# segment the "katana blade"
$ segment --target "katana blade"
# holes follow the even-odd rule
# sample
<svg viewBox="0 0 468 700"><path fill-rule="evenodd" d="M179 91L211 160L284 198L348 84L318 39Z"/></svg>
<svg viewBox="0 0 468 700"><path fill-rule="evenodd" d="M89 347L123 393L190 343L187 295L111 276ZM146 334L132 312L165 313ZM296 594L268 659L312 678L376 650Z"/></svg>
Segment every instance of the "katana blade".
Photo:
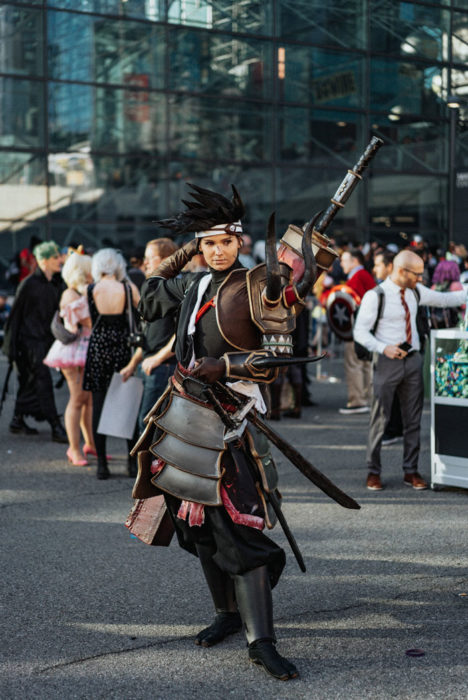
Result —
<svg viewBox="0 0 468 700"><path fill-rule="evenodd" d="M340 506L350 509L360 509L360 505L352 498L340 489L322 473L317 469L292 446L258 417L254 412L249 412L248 418L289 460L295 466L313 483L327 495L337 502Z"/></svg>

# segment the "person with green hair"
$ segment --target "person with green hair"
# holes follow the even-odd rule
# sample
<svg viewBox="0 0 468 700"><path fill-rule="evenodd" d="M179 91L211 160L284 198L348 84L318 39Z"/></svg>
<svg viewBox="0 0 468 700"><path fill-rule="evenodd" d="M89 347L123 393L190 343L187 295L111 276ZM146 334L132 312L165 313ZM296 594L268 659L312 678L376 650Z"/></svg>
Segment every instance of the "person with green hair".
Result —
<svg viewBox="0 0 468 700"><path fill-rule="evenodd" d="M47 421L51 426L53 442L67 443L66 433L57 413L50 370L42 363L54 340L50 327L52 319L59 306L59 301L65 285L60 275L62 256L58 245L53 241L45 241L35 246L33 252L38 264L37 269L20 283L5 331L5 337L2 350L16 368L18 375L18 387L13 416L9 426L10 432L18 434L31 435L38 434L37 430L25 423L25 416L29 416L38 421Z"/></svg>

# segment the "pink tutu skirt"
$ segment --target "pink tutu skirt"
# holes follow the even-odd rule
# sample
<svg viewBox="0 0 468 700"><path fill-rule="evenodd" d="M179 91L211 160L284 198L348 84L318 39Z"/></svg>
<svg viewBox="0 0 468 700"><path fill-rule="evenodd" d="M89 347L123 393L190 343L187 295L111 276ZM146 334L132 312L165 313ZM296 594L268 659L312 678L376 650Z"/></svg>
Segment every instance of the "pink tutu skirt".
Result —
<svg viewBox="0 0 468 700"><path fill-rule="evenodd" d="M52 368L61 369L65 369L75 367L84 367L87 353L91 329L82 326L80 337L73 342L66 345L57 340L53 343L43 363Z"/></svg>

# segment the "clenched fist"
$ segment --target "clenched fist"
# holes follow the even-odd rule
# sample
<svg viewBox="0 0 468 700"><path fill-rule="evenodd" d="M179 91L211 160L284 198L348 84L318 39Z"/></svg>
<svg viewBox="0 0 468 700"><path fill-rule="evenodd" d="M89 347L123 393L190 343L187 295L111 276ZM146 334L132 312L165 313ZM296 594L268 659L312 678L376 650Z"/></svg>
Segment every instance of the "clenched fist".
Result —
<svg viewBox="0 0 468 700"><path fill-rule="evenodd" d="M214 383L220 379L225 375L226 369L225 361L222 359L217 359L209 357L204 357L197 361L195 367L192 372L192 376L205 382L206 383L210 384Z"/></svg>

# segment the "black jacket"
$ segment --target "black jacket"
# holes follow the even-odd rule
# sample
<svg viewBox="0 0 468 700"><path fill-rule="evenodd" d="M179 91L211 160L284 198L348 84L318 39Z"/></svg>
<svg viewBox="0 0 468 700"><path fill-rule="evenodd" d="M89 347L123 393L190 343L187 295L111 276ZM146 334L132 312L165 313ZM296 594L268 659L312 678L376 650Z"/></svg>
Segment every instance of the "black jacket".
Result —
<svg viewBox="0 0 468 700"><path fill-rule="evenodd" d="M59 307L60 298L66 286L60 275L55 275L50 282L38 267L34 272L30 275L19 285L9 318L5 327L5 336L2 351L12 361L16 360L18 349L22 344L32 347L39 345L43 348L45 344L50 347L54 340L50 327L54 313Z"/></svg>

